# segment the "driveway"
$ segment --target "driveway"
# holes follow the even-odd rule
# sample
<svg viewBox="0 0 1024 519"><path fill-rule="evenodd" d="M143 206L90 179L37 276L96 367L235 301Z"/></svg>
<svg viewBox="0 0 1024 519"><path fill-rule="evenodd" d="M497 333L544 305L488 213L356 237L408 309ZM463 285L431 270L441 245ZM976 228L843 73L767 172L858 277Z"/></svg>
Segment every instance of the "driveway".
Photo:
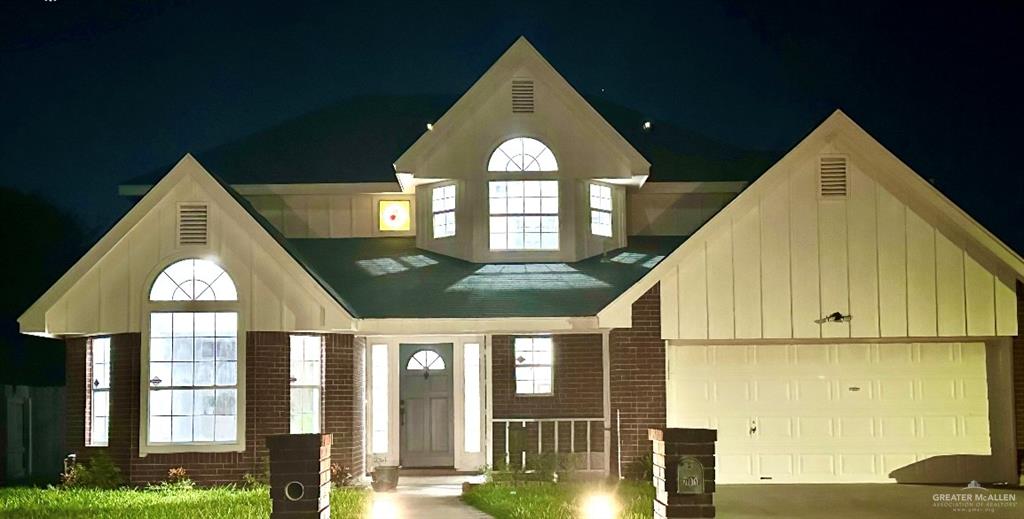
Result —
<svg viewBox="0 0 1024 519"><path fill-rule="evenodd" d="M958 486L942 486L897 484L781 485L718 485L715 499L718 517L728 519L752 519L775 518L800 519L885 519L894 518L963 519L973 517L996 518L1024 518L1024 490L995 488L985 489L964 489Z"/></svg>
<svg viewBox="0 0 1024 519"><path fill-rule="evenodd" d="M491 517L463 503L460 498L463 481L479 481L481 477L455 476L400 476L398 488L394 492L374 493L369 519L485 519Z"/></svg>

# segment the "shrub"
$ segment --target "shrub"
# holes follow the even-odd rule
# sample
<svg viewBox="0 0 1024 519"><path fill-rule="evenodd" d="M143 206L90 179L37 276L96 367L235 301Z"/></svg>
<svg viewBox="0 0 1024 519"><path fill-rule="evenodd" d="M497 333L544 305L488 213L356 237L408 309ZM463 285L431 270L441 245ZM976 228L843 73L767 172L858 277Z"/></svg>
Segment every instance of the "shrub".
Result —
<svg viewBox="0 0 1024 519"><path fill-rule="evenodd" d="M643 456L638 458L627 466L623 474L626 479L637 481L644 481L651 482L653 475L653 461L652 454L649 452Z"/></svg>
<svg viewBox="0 0 1024 519"><path fill-rule="evenodd" d="M250 473L244 473L242 480L242 488L251 490L258 489L267 485L267 481L262 480L261 478Z"/></svg>
<svg viewBox="0 0 1024 519"><path fill-rule="evenodd" d="M86 463L74 463L61 477L62 485L67 488L84 488L113 489L122 485L123 481L119 469L105 453L98 453Z"/></svg>
<svg viewBox="0 0 1024 519"><path fill-rule="evenodd" d="M330 468L331 472L331 479L332 485L340 487L345 486L351 486L356 482L356 477L351 473L350 468L337 463L332 463Z"/></svg>

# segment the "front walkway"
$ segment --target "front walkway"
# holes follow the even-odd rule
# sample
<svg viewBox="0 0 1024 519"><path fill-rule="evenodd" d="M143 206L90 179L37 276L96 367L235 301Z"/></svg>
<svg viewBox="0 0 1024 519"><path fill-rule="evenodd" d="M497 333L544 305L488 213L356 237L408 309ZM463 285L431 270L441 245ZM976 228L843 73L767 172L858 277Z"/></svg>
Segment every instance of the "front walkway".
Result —
<svg viewBox="0 0 1024 519"><path fill-rule="evenodd" d="M369 519L479 519L492 517L461 502L462 482L483 480L481 476L400 476L398 489L393 492L373 494L371 513Z"/></svg>
<svg viewBox="0 0 1024 519"><path fill-rule="evenodd" d="M1002 518L1024 518L1024 490L995 488L965 490L957 486L894 484L877 484L802 484L718 485L715 499L718 516L733 519L756 519L775 518L798 519L900 519L914 517L926 517L930 519L963 519L967 517ZM969 494L971 498L955 497Z"/></svg>

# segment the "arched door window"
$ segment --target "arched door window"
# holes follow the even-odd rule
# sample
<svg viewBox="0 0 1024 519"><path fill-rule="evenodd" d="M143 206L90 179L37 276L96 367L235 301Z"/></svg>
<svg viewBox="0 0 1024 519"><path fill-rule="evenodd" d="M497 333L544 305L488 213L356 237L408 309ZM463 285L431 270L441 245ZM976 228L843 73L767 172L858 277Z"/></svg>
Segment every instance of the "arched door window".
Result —
<svg viewBox="0 0 1024 519"><path fill-rule="evenodd" d="M236 287L230 276L217 264L208 260L189 258L172 263L157 276L150 289L147 440L149 445L234 443L238 441L238 296Z"/></svg>
<svg viewBox="0 0 1024 519"><path fill-rule="evenodd" d="M440 371L446 368L443 358L436 352L432 350L419 350L412 355L407 362L406 369L412 371L418 371L422 370L433 371Z"/></svg>

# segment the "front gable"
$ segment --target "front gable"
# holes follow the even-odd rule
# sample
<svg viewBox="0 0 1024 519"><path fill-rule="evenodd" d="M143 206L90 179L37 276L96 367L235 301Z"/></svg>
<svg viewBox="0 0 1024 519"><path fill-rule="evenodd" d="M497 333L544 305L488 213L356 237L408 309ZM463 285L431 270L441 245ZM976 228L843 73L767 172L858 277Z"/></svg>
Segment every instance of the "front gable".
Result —
<svg viewBox="0 0 1024 519"><path fill-rule="evenodd" d="M456 103L395 162L395 171L421 178L452 178L478 176L485 171L489 154L501 143L511 137L527 136L539 139L553 150L559 162L559 172L572 176L629 179L646 177L651 165L588 104L525 38L519 38ZM532 110L526 112L513 110L513 79L532 82Z"/></svg>
<svg viewBox="0 0 1024 519"><path fill-rule="evenodd" d="M838 110L634 287L598 314L602 327L628 324L628 303L655 283L661 282L663 338L690 340L785 339L793 338L962 337L1012 336L1017 334L1015 281L1024 278L1024 261L889 152ZM828 157L846 163L844 196L822 195L821 164ZM834 312L846 317L838 322L823 320Z"/></svg>
<svg viewBox="0 0 1024 519"><path fill-rule="evenodd" d="M18 319L22 332L48 336L110 334L141 331L144 302L153 279L164 268L175 260L188 257L209 258L221 265L235 282L249 330L348 330L353 328L353 318L239 203L191 155L187 155L80 260ZM181 245L178 235L179 205L197 203L208 207L206 245Z"/></svg>

